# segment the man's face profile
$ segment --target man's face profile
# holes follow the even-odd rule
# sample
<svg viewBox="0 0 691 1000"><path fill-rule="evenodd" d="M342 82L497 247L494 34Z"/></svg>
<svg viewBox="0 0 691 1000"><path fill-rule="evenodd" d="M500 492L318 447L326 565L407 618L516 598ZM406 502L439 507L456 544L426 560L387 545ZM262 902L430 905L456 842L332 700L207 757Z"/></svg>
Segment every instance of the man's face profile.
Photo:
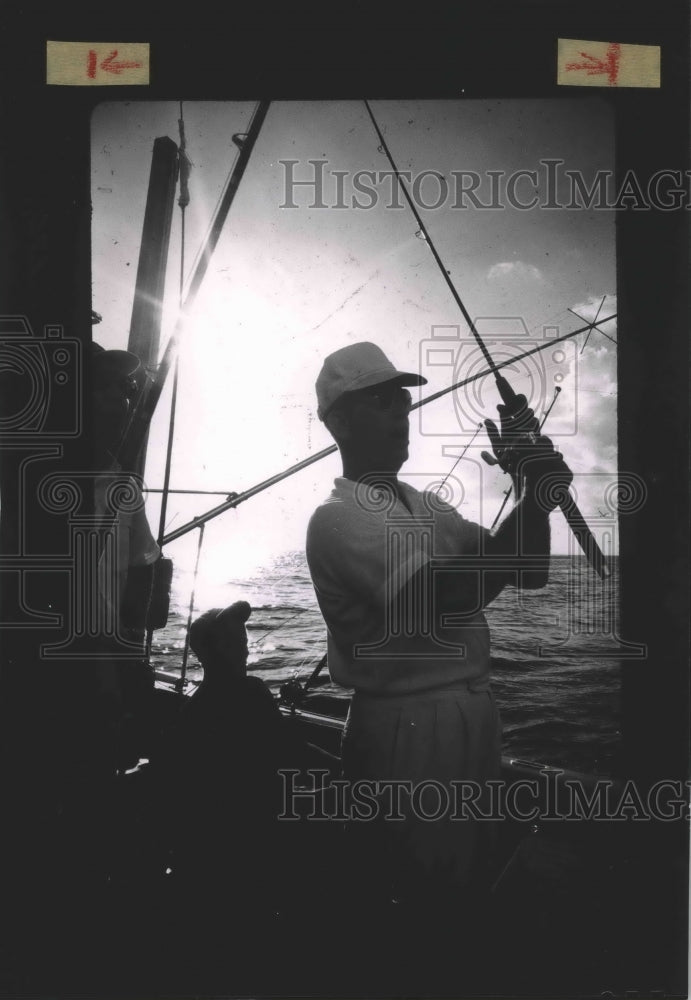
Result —
<svg viewBox="0 0 691 1000"><path fill-rule="evenodd" d="M364 389L346 393L338 402L330 419L329 424L342 450L355 458L372 472L398 472L408 457L409 432L410 392L393 380Z"/></svg>

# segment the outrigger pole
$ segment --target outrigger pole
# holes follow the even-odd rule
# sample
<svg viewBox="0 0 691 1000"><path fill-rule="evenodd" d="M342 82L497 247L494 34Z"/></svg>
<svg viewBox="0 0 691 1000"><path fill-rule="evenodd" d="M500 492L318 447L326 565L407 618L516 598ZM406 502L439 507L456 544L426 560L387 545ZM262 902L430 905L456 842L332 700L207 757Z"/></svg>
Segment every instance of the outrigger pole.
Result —
<svg viewBox="0 0 691 1000"><path fill-rule="evenodd" d="M138 404L134 409L126 427L116 456L119 463L125 467L135 461L145 439L154 412L175 359L182 330L188 314L195 300L211 259L269 107L270 101L263 100L258 103L247 133L238 139L239 154L227 184L204 246L199 258L172 334L167 344L156 375L143 391Z"/></svg>
<svg viewBox="0 0 691 1000"><path fill-rule="evenodd" d="M474 338L477 343L494 378L500 396L504 404L508 406L515 405L516 393L505 378L499 374L499 367L494 362L459 294L433 243L398 170L367 100L364 100L365 106L380 142L380 147L387 157L401 189L417 223L421 234L429 247L442 275ZM603 554L570 493L565 490L559 505L573 533L591 565L602 579L609 575Z"/></svg>
<svg viewBox="0 0 691 1000"><path fill-rule="evenodd" d="M235 508L245 501L298 472L334 453L338 447L334 444L302 460L283 471L241 493L229 494L226 501L162 537L160 545L164 545L174 541L228 510ZM497 370L513 364L517 361L551 347L555 344L566 340L592 329L592 323L583 327L542 343L496 365ZM485 369L434 393L411 405L411 410L417 409L456 390L490 374L491 369ZM604 323L617 318L615 313L599 321Z"/></svg>

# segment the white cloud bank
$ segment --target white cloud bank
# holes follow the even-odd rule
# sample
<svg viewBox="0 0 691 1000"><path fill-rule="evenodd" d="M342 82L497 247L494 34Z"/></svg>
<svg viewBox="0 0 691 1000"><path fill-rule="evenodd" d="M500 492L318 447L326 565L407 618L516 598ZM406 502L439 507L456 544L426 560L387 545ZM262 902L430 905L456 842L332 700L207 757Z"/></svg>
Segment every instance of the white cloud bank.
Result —
<svg viewBox="0 0 691 1000"><path fill-rule="evenodd" d="M539 281L543 279L542 272L536 267L519 260L512 262L500 262L489 268L486 276L488 280L510 276L522 279Z"/></svg>

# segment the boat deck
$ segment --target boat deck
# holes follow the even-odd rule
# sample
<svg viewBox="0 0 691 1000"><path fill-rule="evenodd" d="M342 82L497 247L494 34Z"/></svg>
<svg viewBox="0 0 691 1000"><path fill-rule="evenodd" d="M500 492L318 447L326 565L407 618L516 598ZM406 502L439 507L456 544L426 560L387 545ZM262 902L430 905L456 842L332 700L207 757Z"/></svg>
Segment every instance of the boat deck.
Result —
<svg viewBox="0 0 691 1000"><path fill-rule="evenodd" d="M382 898L352 880L340 822L281 823L269 856L255 851L252 861L235 853L230 839L223 868L208 869L204 880L187 880L168 864L167 831L156 822L156 767L144 765L115 779L114 787L98 799L80 795L65 823L63 842L47 845L36 878L40 908L34 907L32 893L20 887L17 932L24 942L8 975L9 996L169 997L174 996L424 997L521 996L671 997L685 995L686 859L686 825L564 820L504 824L491 891L404 903ZM340 738L341 720L309 711L292 719L300 734L301 768L320 768L327 782L339 762L329 754ZM203 857L209 832L200 828L193 848ZM172 697L160 706L164 717L175 712ZM76 919L64 920L66 899ZM106 833L102 844L94 840L95 829Z"/></svg>

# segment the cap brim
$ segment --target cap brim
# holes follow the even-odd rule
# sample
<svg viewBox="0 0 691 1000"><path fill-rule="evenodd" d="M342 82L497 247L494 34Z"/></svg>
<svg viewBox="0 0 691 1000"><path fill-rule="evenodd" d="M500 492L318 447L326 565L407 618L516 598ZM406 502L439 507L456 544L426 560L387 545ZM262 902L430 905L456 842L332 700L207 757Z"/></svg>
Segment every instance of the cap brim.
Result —
<svg viewBox="0 0 691 1000"><path fill-rule="evenodd" d="M421 386L427 384L428 380L419 374L394 370L389 368L363 375L357 380L357 384L345 390L323 410L318 408L318 418L323 421L328 415L339 400L345 396L363 389L395 381L402 386Z"/></svg>
<svg viewBox="0 0 691 1000"><path fill-rule="evenodd" d="M252 611L251 605L246 601L238 601L221 610L217 617L227 622L230 621L242 625L248 620L251 615Z"/></svg>
<svg viewBox="0 0 691 1000"><path fill-rule="evenodd" d="M403 386L419 386L427 384L428 379L418 374L398 371L390 372L382 373L374 373L359 380L357 386L347 391L357 391L363 388L369 388L373 386L393 381L397 382Z"/></svg>

